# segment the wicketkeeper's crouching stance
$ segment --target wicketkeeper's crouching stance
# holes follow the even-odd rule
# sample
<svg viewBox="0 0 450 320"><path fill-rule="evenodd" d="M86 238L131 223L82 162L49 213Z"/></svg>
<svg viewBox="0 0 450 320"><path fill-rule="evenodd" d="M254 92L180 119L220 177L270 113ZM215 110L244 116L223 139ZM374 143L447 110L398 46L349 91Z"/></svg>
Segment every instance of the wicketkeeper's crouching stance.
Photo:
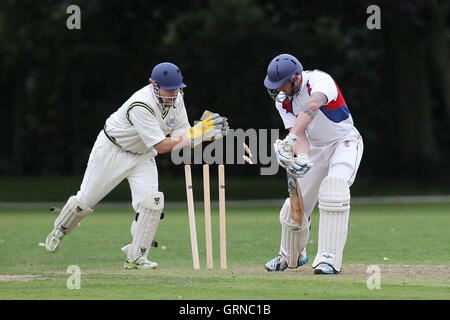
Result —
<svg viewBox="0 0 450 320"><path fill-rule="evenodd" d="M194 147L202 142L221 138L227 134L228 128L227 119L209 111L205 111L200 122L191 127L189 123L183 99L182 88L186 87L182 80L182 76L178 67L172 63L164 62L154 67L149 84L135 93L114 113L107 119L104 128L99 134L91 152L80 190L68 199L54 223L54 228L46 240L47 251L54 252L60 247L62 239L76 227L83 218L91 214L95 205L116 187L124 179L128 180L132 195L132 205L136 214L131 226L132 242L121 249L127 256L124 267L129 269L144 268L156 268L158 264L147 259L164 207L164 194L158 190L158 175L155 158L158 153L165 153L188 145Z"/></svg>
<svg viewBox="0 0 450 320"><path fill-rule="evenodd" d="M301 225L294 221L291 214L290 199L286 199L280 213L280 221L282 226L281 243L279 255L266 263L265 268L269 271L282 271L288 268L296 268L308 262L306 248L309 238L311 214L317 202L320 214L319 219L318 252L312 264L315 274L336 274L341 271L344 246L346 242L349 222L350 200L350 187L354 182L363 152L363 140L353 124L353 120L345 101L337 85L330 75L319 70L305 71L299 61L293 55L283 54L276 57L270 62L264 83L277 108L285 126L290 132L286 138L275 142L274 148L279 164L298 179L304 205L304 214Z"/></svg>

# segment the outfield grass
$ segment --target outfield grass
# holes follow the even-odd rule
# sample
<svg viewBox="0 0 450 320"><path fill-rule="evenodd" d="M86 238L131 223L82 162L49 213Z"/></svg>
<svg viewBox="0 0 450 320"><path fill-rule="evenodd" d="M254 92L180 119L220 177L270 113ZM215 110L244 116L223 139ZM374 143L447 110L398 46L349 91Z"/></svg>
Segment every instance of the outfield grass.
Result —
<svg viewBox="0 0 450 320"><path fill-rule="evenodd" d="M248 299L252 300L279 299L450 299L450 236L448 230L450 223L450 204L403 205L356 205L352 207L350 229L344 255L342 274L335 276L314 276L311 266L317 247L318 213L313 213L311 239L308 245L309 262L301 268L271 274L264 270L264 263L278 253L281 232L278 217L279 207L249 208L227 208L227 240L228 270L219 269L219 244L218 211L213 209L214 270L205 270L204 222L201 208L197 208L197 225L201 270L193 270L187 213L184 209L165 210L166 218L161 222L156 237L160 246L151 250L151 260L159 262L159 269L129 271L121 268L125 257L119 249L130 241L129 227L134 213L117 210L97 210L82 222L82 226L65 238L59 252L52 254L39 245L49 232L56 215L46 211L0 211L0 299L166 299L171 300ZM81 290L68 290L66 281L70 275L65 272L69 265L78 265L81 270ZM369 276L366 269L370 265L378 265L381 271L381 289L368 290L366 282Z"/></svg>
<svg viewBox="0 0 450 320"><path fill-rule="evenodd" d="M23 177L0 177L0 202L64 202L79 189L82 179L82 175L77 176ZM259 167L251 166L246 169L255 175L245 177L245 184L240 176L226 176L227 190L227 199L239 200L254 199L267 199L280 198L286 196L286 189L285 174L280 171L278 175L264 177L263 183L259 174ZM450 194L450 184L427 186L408 181L401 182L387 181L376 183L371 179L363 179L359 177L351 189L352 197L365 196L401 196L446 195ZM184 178L183 168L176 168L178 174L172 176L160 175L159 188L165 194L165 198L171 201L185 201L185 187L184 180L180 180L180 176ZM110 193L102 200L109 202L128 202L131 198L128 182L124 180ZM203 198L202 189L202 166L193 165L192 170L193 188L197 199ZM217 177L212 166L211 171L211 187L217 185ZM212 187L211 197L217 198L218 188Z"/></svg>

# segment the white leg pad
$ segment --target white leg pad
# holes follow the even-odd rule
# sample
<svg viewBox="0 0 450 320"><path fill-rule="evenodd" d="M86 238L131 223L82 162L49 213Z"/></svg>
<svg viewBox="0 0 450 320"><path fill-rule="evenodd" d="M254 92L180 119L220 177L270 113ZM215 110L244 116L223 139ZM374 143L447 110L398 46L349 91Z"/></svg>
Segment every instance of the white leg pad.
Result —
<svg viewBox="0 0 450 320"><path fill-rule="evenodd" d="M74 196L71 196L66 203L54 223L54 227L62 230L65 234L69 234L80 222L83 218L87 216L94 211L86 205L80 201Z"/></svg>
<svg viewBox="0 0 450 320"><path fill-rule="evenodd" d="M285 257L289 268L297 268L299 259L302 252L306 247L307 243L309 239L309 220L305 217L301 226L296 223L291 217L290 212L290 202L289 198L287 198L280 212L280 222L282 226L281 242L279 254Z"/></svg>
<svg viewBox="0 0 450 320"><path fill-rule="evenodd" d="M330 265L337 271L341 272L343 252L347 238L350 204L350 190L347 181L340 177L327 176L322 182L319 191L319 211L320 215L319 222L318 251L312 266L314 268L321 263L326 263Z"/></svg>
<svg viewBox="0 0 450 320"><path fill-rule="evenodd" d="M160 220L164 205L164 194L161 192L154 192L145 197L139 206L139 215L138 220L133 227L133 241L127 251L127 260L132 263L141 257L147 258L150 248Z"/></svg>
<svg viewBox="0 0 450 320"><path fill-rule="evenodd" d="M137 229L137 225L138 217L137 215L133 220L130 230L132 237L133 238L135 237Z"/></svg>

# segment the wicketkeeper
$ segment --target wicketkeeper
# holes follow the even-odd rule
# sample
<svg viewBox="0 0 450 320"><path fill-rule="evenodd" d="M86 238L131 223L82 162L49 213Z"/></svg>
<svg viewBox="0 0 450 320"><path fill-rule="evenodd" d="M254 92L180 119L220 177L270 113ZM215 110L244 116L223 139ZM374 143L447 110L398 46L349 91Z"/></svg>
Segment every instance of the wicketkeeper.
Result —
<svg viewBox="0 0 450 320"><path fill-rule="evenodd" d="M347 104L338 86L329 74L318 70L305 71L297 58L288 54L281 54L270 62L264 84L273 99L285 126L289 133L284 140L277 140L273 146L280 166L287 169L298 178L304 202L304 215L302 225L297 224L290 216L290 199L287 198L280 212L280 220L282 228L280 252L278 256L268 262L264 267L269 271L282 271L288 268L296 268L308 262L306 248L309 238L311 214L318 200L319 218L318 251L312 265L315 274L336 274L341 272L343 252L347 237L349 222L350 200L350 187L354 182L363 152L363 140L355 127Z"/></svg>
<svg viewBox="0 0 450 320"><path fill-rule="evenodd" d="M54 223L54 228L46 239L46 249L53 253L60 247L62 239L78 226L81 220L92 213L95 205L125 179L129 181L132 197L132 205L136 214L131 226L132 242L121 249L127 255L124 266L128 269L156 268L158 264L147 259L164 207L164 194L158 190L158 175L155 157L159 154L169 152L187 145L194 147L204 141L210 141L224 137L228 130L227 119L209 111L205 111L200 121L192 128L189 123L183 99L183 89L187 86L183 83L180 69L172 63L164 62L155 66L152 72L149 84L133 94L120 108L107 119L103 129L98 135L90 155L85 173L79 191L68 199Z"/></svg>

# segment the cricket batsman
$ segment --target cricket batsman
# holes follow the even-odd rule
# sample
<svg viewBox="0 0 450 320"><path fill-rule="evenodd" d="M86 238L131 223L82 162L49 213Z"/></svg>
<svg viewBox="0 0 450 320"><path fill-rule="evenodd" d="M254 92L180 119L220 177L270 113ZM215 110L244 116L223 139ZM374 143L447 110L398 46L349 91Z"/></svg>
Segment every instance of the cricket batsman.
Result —
<svg viewBox="0 0 450 320"><path fill-rule="evenodd" d="M209 111L204 112L200 122L192 127L189 123L183 98L183 90L186 86L183 82L180 69L174 63L164 62L154 66L148 85L137 91L114 113L107 119L103 129L99 133L90 154L86 170L79 191L68 199L54 222L54 227L46 239L46 249L53 253L60 248L62 239L76 228L82 219L92 214L94 206L126 178L131 188L132 205L136 214L131 226L132 242L121 249L126 255L124 267L128 269L151 269L157 267L157 263L147 259L164 207L164 195L158 188L158 173L155 159L158 154L165 153L188 145L194 147L204 141L210 141L224 137L228 130L227 119Z"/></svg>
<svg viewBox="0 0 450 320"><path fill-rule="evenodd" d="M319 210L318 250L312 265L315 274L337 274L341 272L344 247L346 242L349 223L350 201L350 187L354 182L363 152L363 139L355 127L347 104L337 84L330 75L320 70L305 71L297 58L289 54L280 54L269 63L264 84L269 94L275 101L275 105L285 126L289 133L284 140L277 140L274 144L274 149L279 165L298 178L304 205L304 215L301 225L295 222L290 215L290 199L287 198L280 212L280 221L282 228L280 250L278 256L267 262L265 268L269 271L283 271L287 268L296 268L308 262L306 248L309 238L311 214L317 202Z"/></svg>

